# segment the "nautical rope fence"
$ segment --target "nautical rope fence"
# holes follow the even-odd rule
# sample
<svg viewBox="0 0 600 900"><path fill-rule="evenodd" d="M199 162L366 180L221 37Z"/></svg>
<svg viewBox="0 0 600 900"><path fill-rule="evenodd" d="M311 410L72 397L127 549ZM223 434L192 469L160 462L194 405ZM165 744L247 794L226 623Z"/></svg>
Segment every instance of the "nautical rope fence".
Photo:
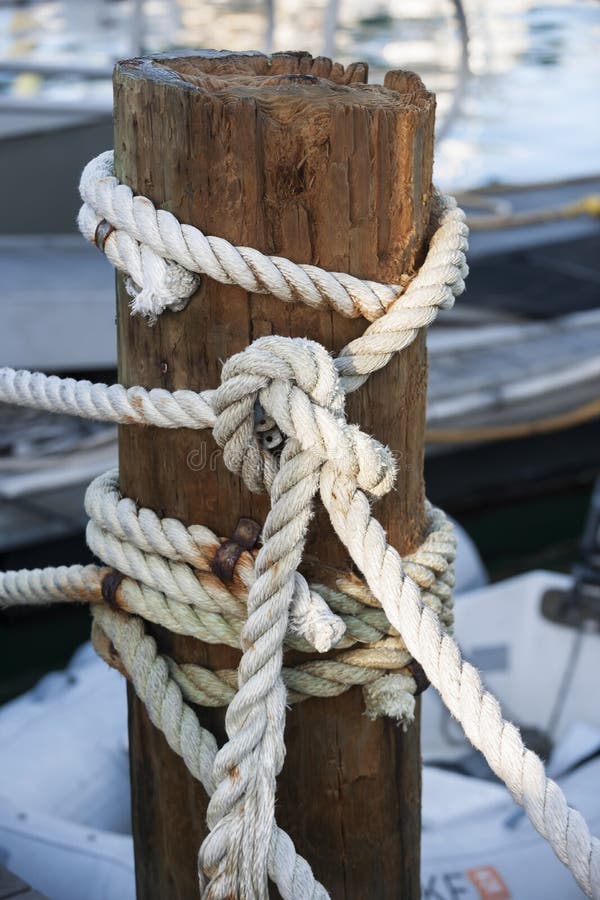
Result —
<svg viewBox="0 0 600 900"><path fill-rule="evenodd" d="M517 729L503 718L497 701L484 689L478 672L463 660L451 635L454 538L442 512L428 507L429 528L421 548L403 560L390 544L370 505L394 486L395 463L388 449L346 421L343 399L411 342L464 288L467 228L453 200L438 196L436 229L426 259L415 278L400 277L398 285L381 285L241 248L185 225L114 179L111 154L103 154L83 171L80 228L130 280L132 311L153 320L166 309L182 309L203 276L317 307L328 306L347 316L365 316L372 324L333 359L324 347L312 341L274 336L259 339L224 364L219 388L201 393L112 387L4 369L0 371L0 401L120 423L212 429L226 465L253 491L269 491L272 506L261 531L261 546L241 551L229 578L220 576L213 563L223 541L206 527L162 517L120 495L116 472L95 479L87 492L88 544L105 565L13 572L0 575L0 606L69 600L92 604L94 643L101 655L127 675L156 725L210 795L207 836L200 850L199 882L205 898L267 898L269 876L288 900L329 896L275 822L275 785L284 760L285 705L311 696L330 697L362 684L368 715L392 715L407 726L413 717L414 695L424 683L421 669L496 773L589 897L600 898L600 845L533 753L525 748ZM340 576L335 589L308 583L298 571L317 494L362 577ZM242 648L238 672L182 664L159 653L143 622L148 621L203 640ZM201 726L190 704L226 707L227 742L219 750L214 736ZM283 667L284 644L302 650L331 651L325 659ZM265 433L275 438L276 452L267 444Z"/></svg>

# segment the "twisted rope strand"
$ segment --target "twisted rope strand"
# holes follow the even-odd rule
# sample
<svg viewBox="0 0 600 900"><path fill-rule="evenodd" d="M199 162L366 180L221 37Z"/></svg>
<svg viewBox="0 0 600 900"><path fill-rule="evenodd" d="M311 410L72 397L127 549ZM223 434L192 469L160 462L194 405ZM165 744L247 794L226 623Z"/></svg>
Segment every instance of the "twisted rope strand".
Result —
<svg viewBox="0 0 600 900"><path fill-rule="evenodd" d="M183 390L172 392L161 389L146 390L138 385L127 389L118 384L108 386L104 384L55 376L4 367L0 369L0 402L8 403L58 413L72 415L93 420L123 424L150 425L165 428L187 428L200 429L213 427L215 420L211 401L213 392L209 391L199 393Z"/></svg>
<svg viewBox="0 0 600 900"><path fill-rule="evenodd" d="M560 860L569 867L582 890L590 897L600 898L600 840L591 836L586 823L578 812L569 807L561 788L545 774L543 763L536 754L526 748L516 727L503 718L498 701L484 688L478 671L462 658L458 646L451 636L443 631L435 614L422 604L419 587L405 574L400 556L387 542L384 530L372 514L367 497L349 478L328 465L323 470L321 480L321 496L337 533L364 574L370 588L380 601L389 620L402 635L409 651L421 664L430 682L435 686L451 713L458 719L471 743L483 754L491 768L506 785L516 802L523 807L535 828L548 842Z"/></svg>
<svg viewBox="0 0 600 900"><path fill-rule="evenodd" d="M302 453L296 441L289 440L283 452L280 469L271 488L271 509L263 530L264 543L256 558L256 580L248 596L248 618L242 633L243 655L238 668L239 689L226 710L226 727L229 740L218 753L215 762L215 777L219 783L209 805L207 820L211 831L201 847L201 861L211 880L205 894L210 900L234 896L247 900L267 898L265 833L271 830L274 819L275 779L282 767L285 754L284 735L286 693L281 675L283 644L294 587L294 576L302 557L313 497L318 488L318 462L311 453ZM281 535L285 528L287 540L282 542Z"/></svg>
<svg viewBox="0 0 600 900"><path fill-rule="evenodd" d="M291 704L302 702L310 697L336 697L355 686L368 686L381 679L381 666L373 668L355 662L349 663L343 662L344 656L335 659L315 660L301 664L294 668L282 667L282 677L287 690L287 702ZM171 676L179 686L186 701L203 707L226 707L235 695L238 679L237 669L211 670L195 664L180 664L165 655ZM395 669L407 679L402 689L414 695L416 689L415 682L406 666L412 660L408 651L391 648L386 668ZM107 644L101 642L101 637L96 635L96 649L109 665L120 669L120 662Z"/></svg>

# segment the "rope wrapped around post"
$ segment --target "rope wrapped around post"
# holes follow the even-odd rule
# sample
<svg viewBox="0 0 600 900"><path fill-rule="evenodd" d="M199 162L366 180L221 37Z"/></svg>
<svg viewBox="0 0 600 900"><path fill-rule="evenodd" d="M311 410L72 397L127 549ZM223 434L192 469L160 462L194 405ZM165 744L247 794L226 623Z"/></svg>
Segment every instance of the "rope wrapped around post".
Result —
<svg viewBox="0 0 600 900"><path fill-rule="evenodd" d="M389 450L345 420L343 398L409 344L465 288L467 229L454 200L438 197L437 225L424 265L412 280L402 276L398 285L377 285L237 247L182 224L117 182L112 173L112 156L106 153L83 171L80 225L84 234L100 246L112 263L132 276L133 310L153 320L166 308L181 309L195 288L199 274L317 306L329 306L346 315L370 318L371 325L333 360L320 343L274 336L260 339L225 363L219 388L201 394L116 388L0 370L0 400L125 423L212 428L228 469L239 474L252 491L269 491L271 504L258 552L241 554L233 583L219 582L207 560L221 542L208 529L161 518L119 496L114 474L97 481L88 494L88 544L112 568L84 567L3 574L0 578L0 606L78 598L93 603L94 641L101 654L128 674L153 721L211 796L208 814L209 833L200 850L200 880L203 897L266 900L270 876L285 899L328 896L275 822L275 785L283 763L286 686L295 698L308 689L336 692L341 684L364 684L368 713L382 712L411 720L410 697L417 689L409 658L418 662L470 739L590 897L600 898L600 844L531 751L525 749L517 729L503 718L497 701L484 689L478 672L463 660L449 630L454 545L442 513L430 509L430 532L412 559L402 560L371 511L371 502L391 489L396 471ZM366 584L351 576L340 579L339 592L308 584L298 571L317 494ZM209 672L158 656L155 643L145 632L143 618L198 637L242 647L239 671ZM200 699L208 705L225 702L228 741L220 750L187 704ZM284 642L307 648L309 640L317 649L335 647L334 659L304 663L291 674L283 669ZM255 425L257 408L281 436L281 451L277 457L263 445Z"/></svg>

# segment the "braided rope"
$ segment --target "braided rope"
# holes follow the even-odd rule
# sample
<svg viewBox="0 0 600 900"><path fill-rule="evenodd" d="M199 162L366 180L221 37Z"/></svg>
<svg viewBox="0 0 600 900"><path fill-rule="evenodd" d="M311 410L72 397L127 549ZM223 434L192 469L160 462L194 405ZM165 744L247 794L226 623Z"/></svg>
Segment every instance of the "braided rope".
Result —
<svg viewBox="0 0 600 900"><path fill-rule="evenodd" d="M210 832L200 849L201 883L205 900L266 900L268 874L286 897L327 897L274 820L275 781L283 763L286 681L296 696L308 689L338 691L340 684L363 683L368 709L392 710L397 692L410 699L413 681L401 670L409 652L418 661L466 732L588 895L600 899L600 847L579 814L569 808L559 787L546 776L540 759L524 747L517 729L503 719L498 703L484 690L477 671L462 660L457 645L442 626L449 622L452 543L437 512L421 553L403 563L370 510L371 499L386 494L394 482L394 463L388 449L346 422L343 398L405 348L465 288L467 229L453 200L440 197L437 227L421 270L398 285L381 285L289 262L201 234L118 183L112 174L112 156L106 153L91 164L82 176L80 226L87 238L101 244L111 262L129 274L134 310L154 318L166 308L181 309L196 289L200 273L244 289L372 320L365 332L332 360L320 344L276 337L260 339L225 364L219 389L205 393L148 391L51 378L7 369L0 371L0 400L112 421L173 427L211 427L227 464L253 490L268 490L272 501L259 552L243 561L236 586L211 585L205 559L216 539L206 529L193 532L118 499L115 483L101 485L88 501L92 511L87 540L106 562L118 567L123 579L115 592L122 607L197 635L226 635L243 650L234 694L232 672L212 673L160 658L138 619L100 603L108 570L89 566L13 573L0 577L0 603L43 602L46 596L93 602L96 644L128 673L158 727L211 794L208 813ZM335 589L311 589L298 572L315 494L319 493L334 527L368 585L341 575ZM338 641L335 678L327 660L308 661L291 674L282 667L284 641L306 640L309 612L326 623L325 647ZM202 697L214 703L227 694L227 743L219 750L183 700ZM255 432L254 411L258 404L285 441L278 461L261 445ZM367 646L351 645L369 635ZM290 634L291 622L301 636Z"/></svg>

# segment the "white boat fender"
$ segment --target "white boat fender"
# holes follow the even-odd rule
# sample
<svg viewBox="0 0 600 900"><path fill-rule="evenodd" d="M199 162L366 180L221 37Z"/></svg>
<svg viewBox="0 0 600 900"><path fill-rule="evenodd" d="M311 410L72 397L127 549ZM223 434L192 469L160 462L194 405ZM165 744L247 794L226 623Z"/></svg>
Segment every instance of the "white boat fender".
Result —
<svg viewBox="0 0 600 900"><path fill-rule="evenodd" d="M135 880L132 838L87 827L36 811L26 811L4 798L0 798L0 862L25 879L50 900L135 900Z"/></svg>
<svg viewBox="0 0 600 900"><path fill-rule="evenodd" d="M79 649L66 669L46 676L30 691L0 708L0 767L2 774L0 789L18 808L52 815L61 819L109 832L130 833L130 801L126 693L123 678L97 657L89 642ZM52 753L39 751L52 746Z"/></svg>
<svg viewBox="0 0 600 900"><path fill-rule="evenodd" d="M537 834L525 815L515 816L514 805L501 785L426 766L424 770L424 824L422 838L422 900L579 900L585 896L542 838ZM572 800L573 807L580 811L594 830L600 827L600 757L581 765L573 772L557 780Z"/></svg>

